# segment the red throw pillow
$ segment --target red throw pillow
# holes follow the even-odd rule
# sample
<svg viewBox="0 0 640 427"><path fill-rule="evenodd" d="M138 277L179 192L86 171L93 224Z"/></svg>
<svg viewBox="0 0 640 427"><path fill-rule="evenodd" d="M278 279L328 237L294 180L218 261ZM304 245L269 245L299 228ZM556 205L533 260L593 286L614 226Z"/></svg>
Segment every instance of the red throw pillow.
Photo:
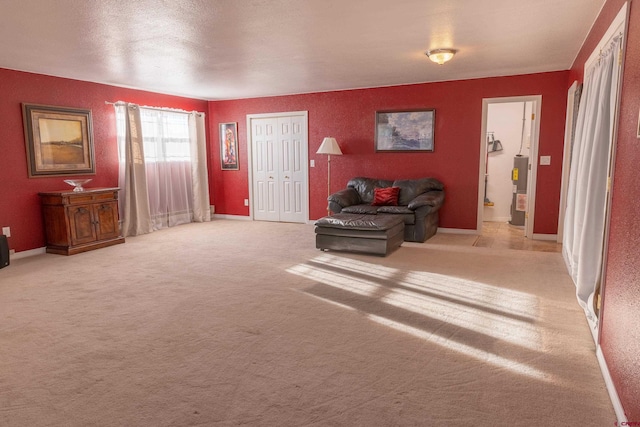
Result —
<svg viewBox="0 0 640 427"><path fill-rule="evenodd" d="M398 198L400 187L388 187L384 188L374 188L374 199L372 205L375 206L398 206Z"/></svg>

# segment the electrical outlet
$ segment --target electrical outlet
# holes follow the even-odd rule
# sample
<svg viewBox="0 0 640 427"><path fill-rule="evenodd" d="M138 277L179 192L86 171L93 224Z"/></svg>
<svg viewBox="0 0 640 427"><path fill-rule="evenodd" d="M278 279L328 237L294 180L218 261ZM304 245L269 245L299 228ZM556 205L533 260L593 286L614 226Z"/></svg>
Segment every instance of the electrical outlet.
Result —
<svg viewBox="0 0 640 427"><path fill-rule="evenodd" d="M2 230L2 234L6 236L7 237L11 237L11 234L10 227L3 227Z"/></svg>
<svg viewBox="0 0 640 427"><path fill-rule="evenodd" d="M244 206L249 206L249 201L248 199L244 199Z"/></svg>

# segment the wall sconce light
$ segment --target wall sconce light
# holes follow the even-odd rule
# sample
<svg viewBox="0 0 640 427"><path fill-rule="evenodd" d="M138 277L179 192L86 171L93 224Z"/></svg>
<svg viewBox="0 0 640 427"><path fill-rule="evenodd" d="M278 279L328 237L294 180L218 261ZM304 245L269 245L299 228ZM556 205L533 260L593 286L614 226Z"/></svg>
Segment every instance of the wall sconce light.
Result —
<svg viewBox="0 0 640 427"><path fill-rule="evenodd" d="M457 51L458 50L445 48L441 48L439 49L433 49L426 52L425 53L429 58L432 62L442 65L446 62L453 58Z"/></svg>

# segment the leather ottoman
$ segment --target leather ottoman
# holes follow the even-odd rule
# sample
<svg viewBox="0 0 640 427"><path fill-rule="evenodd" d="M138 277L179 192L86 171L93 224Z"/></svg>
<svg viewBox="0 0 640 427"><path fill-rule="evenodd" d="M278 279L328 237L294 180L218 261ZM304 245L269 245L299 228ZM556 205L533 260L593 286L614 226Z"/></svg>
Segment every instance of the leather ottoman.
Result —
<svg viewBox="0 0 640 427"><path fill-rule="evenodd" d="M404 240L404 221L402 215L378 214L374 215L339 213L332 216L328 216L315 221L316 248L323 250L332 250L364 253L385 256L400 246Z"/></svg>

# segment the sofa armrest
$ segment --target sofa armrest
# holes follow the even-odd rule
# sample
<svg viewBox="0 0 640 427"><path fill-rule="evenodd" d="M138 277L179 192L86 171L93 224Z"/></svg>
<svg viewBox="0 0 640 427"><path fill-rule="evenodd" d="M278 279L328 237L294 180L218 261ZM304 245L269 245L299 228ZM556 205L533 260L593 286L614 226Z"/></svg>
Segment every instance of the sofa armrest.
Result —
<svg viewBox="0 0 640 427"><path fill-rule="evenodd" d="M416 210L421 207L425 206L429 206L433 208L432 210L436 210L440 208L443 203L444 199L444 191L439 191L436 190L423 193L419 195L408 203L408 208L412 210Z"/></svg>
<svg viewBox="0 0 640 427"><path fill-rule="evenodd" d="M330 195L327 200L328 200L330 210L335 213L339 213L343 208L354 205L360 204L361 200L360 196L356 190L352 188L346 188Z"/></svg>

